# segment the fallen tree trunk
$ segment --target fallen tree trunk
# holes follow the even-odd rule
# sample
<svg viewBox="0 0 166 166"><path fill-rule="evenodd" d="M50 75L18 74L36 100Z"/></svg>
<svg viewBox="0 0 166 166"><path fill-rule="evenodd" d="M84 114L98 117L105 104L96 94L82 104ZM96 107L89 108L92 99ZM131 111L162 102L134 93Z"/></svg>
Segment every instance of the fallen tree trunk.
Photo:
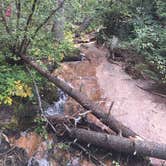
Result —
<svg viewBox="0 0 166 166"><path fill-rule="evenodd" d="M90 131L83 129L71 129L70 132L70 136L74 138L77 138L78 140L83 142L89 144L89 143L106 149L109 150L114 150L114 151L126 153L134 155L143 156L153 157L156 158L166 160L166 144L160 144L152 142L139 140L134 140L118 136L110 135L92 131Z"/></svg>
<svg viewBox="0 0 166 166"><path fill-rule="evenodd" d="M90 17L85 17L79 28L77 30L75 34L75 37L80 37L80 34L87 29L91 22L92 22L92 18Z"/></svg>
<svg viewBox="0 0 166 166"><path fill-rule="evenodd" d="M63 58L61 62L71 62L78 61L82 61L83 58L82 55L77 55L75 56L67 56Z"/></svg>
<svg viewBox="0 0 166 166"><path fill-rule="evenodd" d="M91 110L93 114L102 120L102 122L106 124L117 133L121 132L122 135L126 137L130 137L130 136L134 137L138 136L135 132L130 129L114 118L114 117L107 114L104 111L98 104L88 98L85 94L81 93L80 92L80 91L70 86L65 82L57 76L54 76L52 75L48 72L42 69L39 65L29 59L31 58L27 56L20 54L22 55L19 55L24 61L36 70L43 76L47 78L49 81L53 82L56 86L62 90L74 99L87 110Z"/></svg>

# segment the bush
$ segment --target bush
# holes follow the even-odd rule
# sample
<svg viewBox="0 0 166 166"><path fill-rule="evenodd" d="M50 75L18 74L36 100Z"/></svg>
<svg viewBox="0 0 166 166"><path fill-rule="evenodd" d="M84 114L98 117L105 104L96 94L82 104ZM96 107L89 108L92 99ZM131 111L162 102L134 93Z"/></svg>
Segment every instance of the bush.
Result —
<svg viewBox="0 0 166 166"><path fill-rule="evenodd" d="M100 16L102 21L101 21L103 25L105 34L109 37L113 35L116 36L122 40L125 40L134 35L133 31L134 27L132 21L132 16L130 11L128 7L126 4L129 5L126 3L125 6L122 2L118 1L113 1L115 2L109 2L107 6L107 7L101 9L100 14L101 12L101 16Z"/></svg>
<svg viewBox="0 0 166 166"><path fill-rule="evenodd" d="M0 78L0 104L7 104L11 105L16 98L30 100L33 96L33 83L30 75L27 71L26 66L18 56L23 53L29 55L35 61L45 69L52 70L52 64L54 70L57 65L62 60L65 55L71 54L75 50L73 42L71 40L71 35L67 34L65 40L60 43L55 43L51 30L50 21L54 21L51 18L45 21L53 10L53 9L57 8L55 1L47 1L42 0L38 3L37 1L10 1L6 1L0 2L0 6L1 10L0 13L1 18L0 25L0 71L1 69ZM32 70L35 80L40 88L45 84L45 80L36 72ZM21 3L21 8L20 10L18 3ZM19 11L21 13L19 16Z"/></svg>
<svg viewBox="0 0 166 166"><path fill-rule="evenodd" d="M126 2L118 1L112 1L108 3L109 7L106 9L104 8L102 12L103 22L104 29L99 32L101 32L99 37L103 40L110 40L107 38L112 38L112 35L114 35L121 39L121 42L124 43L128 47L134 48L136 52L143 56L146 62L149 66L149 70L148 73L150 73L151 77L159 83L166 83L166 45L165 47L166 40L166 33L164 19L165 21L166 16L165 12L166 4L163 0L154 0L140 1L136 0L134 1L124 1Z"/></svg>

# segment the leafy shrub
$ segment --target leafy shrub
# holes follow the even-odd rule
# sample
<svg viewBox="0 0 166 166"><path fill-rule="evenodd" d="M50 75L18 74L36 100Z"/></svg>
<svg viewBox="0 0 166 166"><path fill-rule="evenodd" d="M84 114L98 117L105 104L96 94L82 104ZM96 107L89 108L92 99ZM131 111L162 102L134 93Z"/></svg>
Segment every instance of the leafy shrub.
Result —
<svg viewBox="0 0 166 166"><path fill-rule="evenodd" d="M166 38L165 37L166 33L165 29L163 29L159 26L146 26L146 24L143 28L139 28L137 27L135 31L137 35L137 37L133 40L132 40L130 44L141 54L144 55L145 58L147 63L150 64L151 68L151 69L153 72L153 79L157 80L156 81L165 83L166 79L166 48L164 43L166 42Z"/></svg>
<svg viewBox="0 0 166 166"><path fill-rule="evenodd" d="M108 37L109 36L114 35L118 37L123 40L127 39L130 36L134 35L133 33L133 29L132 16L129 11L129 10L126 9L125 5L124 5L120 2L113 2L115 3L110 3L108 7L103 9L101 16L101 17L103 21L103 25L105 28L104 30Z"/></svg>
<svg viewBox="0 0 166 166"><path fill-rule="evenodd" d="M108 5L107 9L104 8L102 12L103 21L103 25L105 29L102 30L100 34L102 36L102 40L110 41L108 38L114 35L120 38L122 42L126 44L126 47L131 47L136 50L139 54L143 56L146 62L149 66L149 71L147 71L151 77L159 83L165 83L166 81L165 76L166 78L166 45L165 47L166 39L166 34L165 25L164 21L166 17L165 12L166 4L164 0L154 0L140 1L138 0L132 1L126 0L128 1L111 1Z"/></svg>
<svg viewBox="0 0 166 166"><path fill-rule="evenodd" d="M53 9L57 8L55 1L47 1L42 0L38 3L35 4L34 13L33 10L33 6L36 1L20 1L21 5L21 10L18 6L18 1L7 0L7 1L0 2L0 6L1 10L0 14L2 21L0 21L0 71L1 69L0 78L0 103L7 104L11 105L13 101L16 97L29 99L33 97L33 88L32 79L29 79L30 76L25 67L25 64L21 60L17 54L23 51L20 49L24 50L23 52L31 56L33 60L34 60L45 69L47 69L49 64L55 65L62 60L64 56L66 56L71 53L75 48L72 40L71 39L71 34L66 34L65 40L60 43L55 43L51 29L50 22L54 20L50 19L48 20L48 24L44 24L40 30L36 33L36 31L45 20L49 16ZM35 80L40 88L45 83L45 79L40 76L38 73L32 70ZM21 46L24 41L30 43L25 50L21 47ZM6 15L6 11L10 8L8 15ZM9 32L6 28L5 23L8 26ZM18 17L19 9L21 13ZM5 22L2 18L5 17ZM26 47L26 45L23 46Z"/></svg>
<svg viewBox="0 0 166 166"><path fill-rule="evenodd" d="M16 97L27 98L32 97L32 90L31 85L26 73L22 68L14 66L9 68L5 65L0 65L0 72L1 70L0 77L0 93L1 91L0 98L0 104L4 103L5 104L11 105L13 101L13 97L18 96Z"/></svg>

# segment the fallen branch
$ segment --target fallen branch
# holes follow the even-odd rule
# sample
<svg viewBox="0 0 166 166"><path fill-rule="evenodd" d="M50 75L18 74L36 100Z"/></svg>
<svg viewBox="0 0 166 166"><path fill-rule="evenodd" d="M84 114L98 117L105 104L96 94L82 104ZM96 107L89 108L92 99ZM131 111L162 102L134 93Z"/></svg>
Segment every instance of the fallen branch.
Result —
<svg viewBox="0 0 166 166"><path fill-rule="evenodd" d="M27 69L32 79L34 86L36 94L36 95L38 102L39 107L41 114L43 117L51 127L56 134L56 129L55 128L48 118L45 116L44 111L42 106L41 97L40 96L38 87L33 75L28 66L26 66Z"/></svg>
<svg viewBox="0 0 166 166"><path fill-rule="evenodd" d="M19 51L21 52L24 51L22 52L26 51L24 49L25 44L27 40L27 36L28 28L31 22L32 22L32 18L34 14L38 0L34 0L32 5L31 12L28 17L27 22L24 29L24 35L23 39L21 43L20 50Z"/></svg>
<svg viewBox="0 0 166 166"><path fill-rule="evenodd" d="M95 163L101 166L105 166L105 164L101 161L96 158L98 157L96 157L90 152L85 148L79 144L77 143L72 143L75 145L82 151L87 155L93 160L94 160Z"/></svg>
<svg viewBox="0 0 166 166"><path fill-rule="evenodd" d="M45 18L43 22L39 24L39 25L36 29L34 33L31 38L32 39L28 41L26 45L26 49L27 49L29 45L30 45L32 40L34 39L41 28L50 20L53 15L55 15L56 12L60 9L61 9L64 4L65 0L63 0L58 7L52 10L49 15Z"/></svg>
<svg viewBox="0 0 166 166"><path fill-rule="evenodd" d="M107 126L100 121L97 117L92 114L88 114L85 119L86 119L87 122L90 127L91 128L96 130L94 131L98 131L98 130L103 132L107 132L105 133L116 135L116 133Z"/></svg>
<svg viewBox="0 0 166 166"><path fill-rule="evenodd" d="M91 110L93 114L102 120L102 122L106 124L117 133L121 132L123 136L130 137L137 137L138 135L133 131L114 118L113 116L109 116L108 118L108 115L100 105L89 99L88 98L85 94L81 93L80 92L80 91L73 88L68 84L61 79L56 76L51 75L50 73L44 70L38 65L34 62L29 59L31 58L22 54L20 55L19 55L23 60L37 71L43 76L49 80L49 81L53 82L56 86L62 90L74 99L87 110Z"/></svg>
<svg viewBox="0 0 166 166"><path fill-rule="evenodd" d="M72 120L74 125L76 128L77 126L77 124L81 122L82 119L84 119L90 128L96 131L105 132L109 134L117 135L116 134L116 133L108 127L105 125L89 111L86 111L88 112L78 114L77 117L73 116L63 115L60 114L52 116L46 116L48 120L49 119L52 123L53 124L61 124L65 123L70 124Z"/></svg>
<svg viewBox="0 0 166 166"><path fill-rule="evenodd" d="M112 150L125 153L132 154L132 155L145 156L152 157L160 159L166 160L166 144L160 144L152 142L141 140L136 139L134 140L122 137L111 135L101 133L92 131L90 131L83 129L70 129L70 136L74 138L78 139L78 140L88 144L92 144L106 149L108 150Z"/></svg>

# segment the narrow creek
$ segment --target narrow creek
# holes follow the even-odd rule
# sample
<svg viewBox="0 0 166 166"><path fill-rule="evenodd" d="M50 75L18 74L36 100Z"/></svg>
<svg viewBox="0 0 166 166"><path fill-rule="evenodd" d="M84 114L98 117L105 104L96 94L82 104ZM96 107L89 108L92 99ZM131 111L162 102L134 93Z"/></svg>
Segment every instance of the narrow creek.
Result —
<svg viewBox="0 0 166 166"><path fill-rule="evenodd" d="M51 116L53 116L59 114L63 114L64 112L64 106L67 99L67 95L62 91L59 89L58 90L58 94L59 98L58 96L58 101L53 102L53 104L47 107L45 111L45 114Z"/></svg>
<svg viewBox="0 0 166 166"><path fill-rule="evenodd" d="M112 101L114 101L113 110L112 108L111 114L115 116L118 120L122 122L143 137L148 140L157 142L162 143L166 143L166 101L165 99L151 94L138 88L136 84L143 85L147 82L131 79L123 70L121 66L109 63L106 59L107 50L103 48L97 48L94 43L90 43L80 47L81 52L88 58L84 60L77 62L70 62L62 63L61 67L57 70L55 70L53 74L57 75L69 83L75 88L79 89L81 92L86 93L88 97L102 105L106 111L108 110ZM82 109L81 106L72 99L66 96L63 92L59 91L60 93L60 97L59 101L47 108L46 113L50 115L54 115L60 113L73 114L73 110L76 113L78 109ZM28 139L40 141L33 144L37 145L41 145L29 150L32 157L33 152L40 148L42 143L43 151L46 151L45 146L46 142L44 143L34 136L32 139L30 135ZM40 158L39 166L50 166L46 159L48 154L44 153ZM157 160L153 160L153 164L158 164L163 161ZM22 142L15 144L19 146L26 143ZM83 165L94 165L84 161L87 164L80 164ZM30 147L24 145L23 147L27 149ZM50 143L52 140L50 137ZM111 165L110 163L105 165ZM33 166L30 163L29 166Z"/></svg>

